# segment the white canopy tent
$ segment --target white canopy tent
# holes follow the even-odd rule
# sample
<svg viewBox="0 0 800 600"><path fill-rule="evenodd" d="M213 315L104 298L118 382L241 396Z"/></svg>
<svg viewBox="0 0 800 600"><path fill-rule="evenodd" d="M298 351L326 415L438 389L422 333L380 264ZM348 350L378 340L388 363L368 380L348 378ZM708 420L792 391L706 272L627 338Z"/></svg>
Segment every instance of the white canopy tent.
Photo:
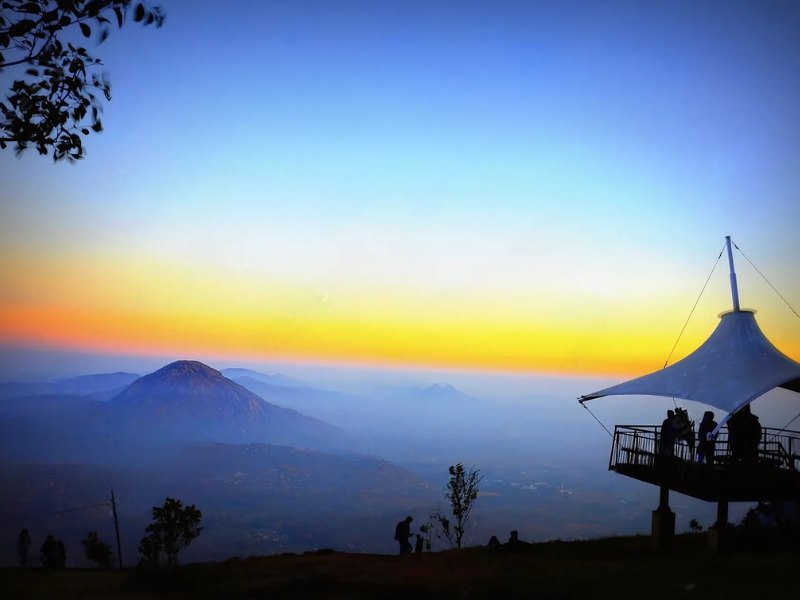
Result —
<svg viewBox="0 0 800 600"><path fill-rule="evenodd" d="M770 342L757 325L753 310L739 309L738 294L729 237L727 242L734 310L720 314L721 321L710 337L696 350L687 357L666 368L578 398L581 404L599 397L615 395L646 395L672 397L700 402L726 411L730 415L768 391L779 387L800 393L800 364L785 355Z"/></svg>
<svg viewBox="0 0 800 600"><path fill-rule="evenodd" d="M724 313L718 326L705 343L687 357L666 368L608 388L579 397L581 403L604 396L619 395L646 395L672 397L700 402L732 413L774 388L780 387L800 393L800 364L780 352L766 337L757 325L753 310L741 310Z"/></svg>

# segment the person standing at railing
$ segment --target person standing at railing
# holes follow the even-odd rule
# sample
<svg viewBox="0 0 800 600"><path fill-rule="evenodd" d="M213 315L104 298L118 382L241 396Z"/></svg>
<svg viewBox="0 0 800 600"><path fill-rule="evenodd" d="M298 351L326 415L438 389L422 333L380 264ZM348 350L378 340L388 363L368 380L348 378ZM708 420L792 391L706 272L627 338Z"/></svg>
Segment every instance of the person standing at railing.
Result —
<svg viewBox="0 0 800 600"><path fill-rule="evenodd" d="M714 419L714 413L711 411L706 411L699 425L698 432L698 447L697 456L698 462L713 465L714 463L716 440L712 433L717 428L717 423Z"/></svg>
<svg viewBox="0 0 800 600"><path fill-rule="evenodd" d="M732 416L728 422L729 442L732 457L734 461L741 461L754 464L758 459L759 447L762 435L762 429L758 417L751 412L750 406L748 403Z"/></svg>
<svg viewBox="0 0 800 600"><path fill-rule="evenodd" d="M759 448L762 436L762 427L760 424L759 418L750 412L750 406L748 403L747 408L747 451L746 460L753 462L757 462L759 458Z"/></svg>
<svg viewBox="0 0 800 600"><path fill-rule="evenodd" d="M660 431L659 442L660 446L659 451L662 456L674 456L675 430L673 426L673 422L675 415L674 410L667 410L667 418L662 423Z"/></svg>

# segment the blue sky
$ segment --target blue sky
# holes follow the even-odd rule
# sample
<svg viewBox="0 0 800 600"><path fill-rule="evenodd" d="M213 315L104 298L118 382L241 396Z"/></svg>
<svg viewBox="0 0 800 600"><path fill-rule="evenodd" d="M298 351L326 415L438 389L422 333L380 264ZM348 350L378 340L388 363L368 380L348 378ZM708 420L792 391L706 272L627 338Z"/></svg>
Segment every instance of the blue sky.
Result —
<svg viewBox="0 0 800 600"><path fill-rule="evenodd" d="M112 75L114 99L105 106L105 132L86 141L87 159L76 165L54 165L30 152L18 161L9 151L0 155L3 197L0 215L0 339L5 347L282 360L342 361L611 373L661 366L727 234L733 238L791 302L800 304L798 280L800 190L800 5L793 2L241 2L166 1L167 23L159 30L129 24L95 49ZM753 272L741 266L743 306L757 306L764 331L785 351L798 358L800 326ZM684 351L707 335L729 303L723 265ZM609 336L621 341L610 351Z"/></svg>

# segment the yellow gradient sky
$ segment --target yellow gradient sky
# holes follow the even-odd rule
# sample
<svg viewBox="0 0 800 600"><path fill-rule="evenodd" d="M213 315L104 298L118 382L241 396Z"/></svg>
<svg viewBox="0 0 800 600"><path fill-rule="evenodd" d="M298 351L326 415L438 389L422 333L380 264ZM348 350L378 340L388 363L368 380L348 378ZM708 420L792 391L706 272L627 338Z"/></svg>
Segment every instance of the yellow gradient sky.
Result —
<svg viewBox="0 0 800 600"><path fill-rule="evenodd" d="M7 343L124 354L191 356L246 356L252 359L411 365L563 373L635 373L655 369L663 364L720 249L721 243L696 264L696 273L683 273L686 283L669 287L681 275L651 256L652 265L639 264L635 257L611 259L603 278L594 257L575 255L570 275L558 275L568 267L551 264L566 258L552 253L549 265L515 272L507 263L468 269L485 285L467 286L468 279L437 285L432 281L387 282L381 272L359 274L358 278L321 277L314 282L236 272L199 261L190 265L109 253L95 256L44 255L3 267L3 281L14 283L0 306L0 335ZM798 357L798 321L752 270L741 267L742 305L763 307L757 319L782 351ZM726 256L722 258L671 362L696 347L716 324L716 313L730 307ZM519 285L523 273L528 284Z"/></svg>

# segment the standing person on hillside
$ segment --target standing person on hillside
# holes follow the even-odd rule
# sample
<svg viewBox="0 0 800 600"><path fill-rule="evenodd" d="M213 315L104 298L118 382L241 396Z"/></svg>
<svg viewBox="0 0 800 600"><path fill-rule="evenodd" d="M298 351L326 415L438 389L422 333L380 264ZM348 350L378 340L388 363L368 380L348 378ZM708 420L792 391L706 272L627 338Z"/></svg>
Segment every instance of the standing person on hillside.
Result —
<svg viewBox="0 0 800 600"><path fill-rule="evenodd" d="M66 555L65 546L63 540L59 539L56 542L56 569L62 569L66 568Z"/></svg>
<svg viewBox="0 0 800 600"><path fill-rule="evenodd" d="M698 450L697 454L698 462L714 465L716 439L710 438L710 434L717 428L717 423L714 419L714 413L711 411L705 411L703 418L699 425L698 432Z"/></svg>
<svg viewBox="0 0 800 600"><path fill-rule="evenodd" d="M399 542L399 554L403 555L411 553L412 549L409 539L412 535L410 529L410 525L413 520L412 516L407 516L404 520L398 522L396 526L394 539Z"/></svg>
<svg viewBox="0 0 800 600"><path fill-rule="evenodd" d="M26 567L28 558L29 549L32 543L32 539L27 528L23 528L20 533L18 539L18 551L20 567Z"/></svg>
<svg viewBox="0 0 800 600"><path fill-rule="evenodd" d="M56 569L58 564L58 549L56 540L52 534L48 534L46 539L42 546L40 551L42 564L45 569Z"/></svg>

